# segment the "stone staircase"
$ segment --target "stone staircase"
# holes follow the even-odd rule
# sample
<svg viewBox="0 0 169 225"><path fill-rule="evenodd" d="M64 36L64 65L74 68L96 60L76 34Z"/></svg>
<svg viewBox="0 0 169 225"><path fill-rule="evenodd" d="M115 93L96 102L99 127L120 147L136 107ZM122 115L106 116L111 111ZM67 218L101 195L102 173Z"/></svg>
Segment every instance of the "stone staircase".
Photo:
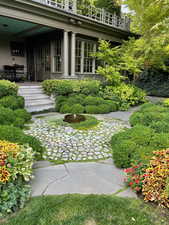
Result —
<svg viewBox="0 0 169 225"><path fill-rule="evenodd" d="M42 87L39 85L29 85L25 86L20 86L19 89L19 95L24 97L25 101L25 108L30 112L41 112L45 110L53 110L55 106L54 104L54 100L53 100L48 96L45 94L44 93Z"/></svg>

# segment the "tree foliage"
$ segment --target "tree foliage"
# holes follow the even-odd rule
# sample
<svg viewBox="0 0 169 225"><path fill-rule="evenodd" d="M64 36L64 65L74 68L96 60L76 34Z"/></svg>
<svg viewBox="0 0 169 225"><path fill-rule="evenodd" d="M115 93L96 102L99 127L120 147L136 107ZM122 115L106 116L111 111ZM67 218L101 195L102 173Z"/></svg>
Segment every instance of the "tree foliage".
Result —
<svg viewBox="0 0 169 225"><path fill-rule="evenodd" d="M146 69L155 68L164 70L169 72L169 7L169 0L121 0L122 3L127 5L130 10L130 14L133 20L132 23L134 30L141 34L140 37L132 38L124 42L120 47L110 48L109 44L103 48L106 44L102 41L100 46L99 51L102 50L97 55L98 58L104 60L107 66L105 67L99 68L98 72L100 72L103 76L103 73L109 75L109 80L111 76L116 76L118 72L120 74L124 70L130 72L135 76L139 74L142 70Z"/></svg>

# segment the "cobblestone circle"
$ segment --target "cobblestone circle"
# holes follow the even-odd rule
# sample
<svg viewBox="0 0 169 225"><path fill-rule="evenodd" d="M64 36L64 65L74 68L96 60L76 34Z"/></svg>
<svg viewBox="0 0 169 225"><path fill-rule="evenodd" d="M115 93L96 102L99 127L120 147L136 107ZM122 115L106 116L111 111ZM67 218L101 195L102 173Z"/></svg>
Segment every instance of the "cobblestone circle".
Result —
<svg viewBox="0 0 169 225"><path fill-rule="evenodd" d="M36 118L33 124L30 125L30 129L25 131L25 133L33 136L38 138L46 148L46 151L43 157L46 160L54 160L75 161L79 161L92 160L103 159L111 157L111 149L110 142L112 135L118 132L127 126L127 124L119 120L111 119L102 119L98 126L92 129L86 130L81 130L73 129L72 127L51 125L46 118L40 119Z"/></svg>

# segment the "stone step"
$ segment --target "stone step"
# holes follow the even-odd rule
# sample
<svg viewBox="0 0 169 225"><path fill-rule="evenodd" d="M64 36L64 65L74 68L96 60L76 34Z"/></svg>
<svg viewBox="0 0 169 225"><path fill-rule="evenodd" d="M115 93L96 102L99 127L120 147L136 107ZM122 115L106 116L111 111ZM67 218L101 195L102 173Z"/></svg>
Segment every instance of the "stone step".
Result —
<svg viewBox="0 0 169 225"><path fill-rule="evenodd" d="M31 113L34 112L40 112L46 110L54 110L54 105L52 104L47 105L35 106L30 107L26 107L27 111Z"/></svg>
<svg viewBox="0 0 169 225"><path fill-rule="evenodd" d="M25 100L25 108L30 112L40 112L46 110L53 110L55 107L54 100L50 99L50 97L44 93L42 87L40 86L33 86L29 85L31 86L20 86L19 89L19 95L23 96Z"/></svg>
<svg viewBox="0 0 169 225"><path fill-rule="evenodd" d="M22 89L24 90L20 90L18 91L19 95L23 95L34 94L43 94L44 93L43 90L39 89Z"/></svg>
<svg viewBox="0 0 169 225"><path fill-rule="evenodd" d="M20 90L24 90L25 89L26 90L31 88L32 89L42 89L42 86L38 85L40 86L20 86L19 88Z"/></svg>
<svg viewBox="0 0 169 225"><path fill-rule="evenodd" d="M45 100L49 99L50 101L50 97L44 94L34 94L30 95L31 94L27 95L24 95L25 100L27 101L28 99L28 101L31 100L36 100L45 99Z"/></svg>
<svg viewBox="0 0 169 225"><path fill-rule="evenodd" d="M30 107L35 106L47 105L51 104L54 105L53 101L49 99L45 100L41 100L43 99L39 100L27 101L25 101L25 106L28 107L26 106Z"/></svg>

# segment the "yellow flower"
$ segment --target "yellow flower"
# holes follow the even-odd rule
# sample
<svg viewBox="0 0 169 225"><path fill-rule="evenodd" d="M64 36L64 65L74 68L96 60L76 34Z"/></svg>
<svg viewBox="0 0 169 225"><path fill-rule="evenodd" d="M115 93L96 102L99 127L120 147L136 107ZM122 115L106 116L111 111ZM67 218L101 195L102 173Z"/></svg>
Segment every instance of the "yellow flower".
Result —
<svg viewBox="0 0 169 225"><path fill-rule="evenodd" d="M20 149L19 145L12 143L11 143L7 141L0 141L0 152L11 152L16 153L20 151Z"/></svg>
<svg viewBox="0 0 169 225"><path fill-rule="evenodd" d="M4 183L8 181L10 177L10 173L8 171L5 167L1 167L3 168L0 168L0 182Z"/></svg>

